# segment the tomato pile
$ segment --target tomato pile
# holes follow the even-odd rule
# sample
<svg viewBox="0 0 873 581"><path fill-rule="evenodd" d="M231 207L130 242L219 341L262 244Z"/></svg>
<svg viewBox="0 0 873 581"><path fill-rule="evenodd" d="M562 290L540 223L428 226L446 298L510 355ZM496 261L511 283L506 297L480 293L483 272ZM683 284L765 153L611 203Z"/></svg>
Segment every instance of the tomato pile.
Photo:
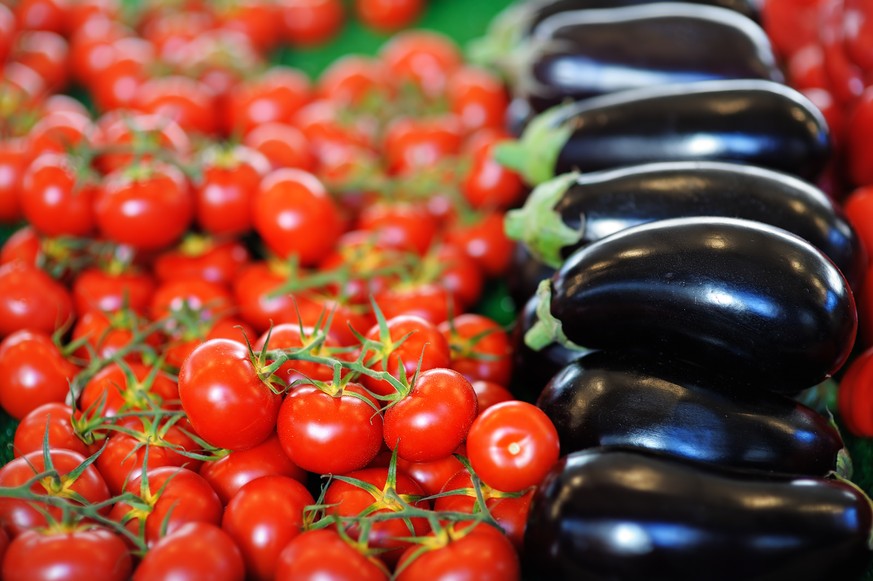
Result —
<svg viewBox="0 0 873 581"><path fill-rule="evenodd" d="M65 579L162 579L175 575L228 579L312 578L421 579L460 570L501 579L518 578L522 532L532 492L558 458L557 434L550 420L533 405L515 400L507 388L512 369L510 336L502 324L476 310L488 283L505 275L514 246L503 233L503 214L526 194L521 178L493 160L493 148L503 140L507 93L499 76L465 63L459 47L439 33L409 29L390 37L375 57L351 55L335 62L316 78L271 62L271 51L284 46L310 46L328 41L342 24L341 3L327 0L268 1L153 3L131 16L117 2L20 1L10 8L0 3L0 61L5 62L0 104L0 223L18 228L0 250L0 407L18 423L12 446L14 459L0 469L0 550L3 579L34 579L60 569ZM405 27L419 15L423 4L360 0L356 12L365 24L384 31ZM72 87L88 106L65 94Z"/></svg>

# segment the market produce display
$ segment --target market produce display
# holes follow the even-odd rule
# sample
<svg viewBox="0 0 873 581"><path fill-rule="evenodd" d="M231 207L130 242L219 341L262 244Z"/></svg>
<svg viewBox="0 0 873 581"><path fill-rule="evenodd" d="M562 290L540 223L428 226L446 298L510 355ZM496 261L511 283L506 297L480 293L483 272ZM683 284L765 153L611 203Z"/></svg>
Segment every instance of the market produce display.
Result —
<svg viewBox="0 0 873 581"><path fill-rule="evenodd" d="M867 97L828 66L835 33L863 7L827 1L828 32L802 43L780 34L779 12L799 0L605 3L594 0L458 3L453 0L119 1L20 0L0 4L0 390L0 406L9 433L0 470L0 578L165 579L171 576L216 579L699 579L703 569L711 579L860 579L870 575L873 531L868 436L873 437L873 328L868 263L873 242L856 128L834 127L837 114ZM801 76L794 54L821 46L821 74ZM863 70L865 46L856 38L841 45ZM851 108L860 128L869 113Z"/></svg>

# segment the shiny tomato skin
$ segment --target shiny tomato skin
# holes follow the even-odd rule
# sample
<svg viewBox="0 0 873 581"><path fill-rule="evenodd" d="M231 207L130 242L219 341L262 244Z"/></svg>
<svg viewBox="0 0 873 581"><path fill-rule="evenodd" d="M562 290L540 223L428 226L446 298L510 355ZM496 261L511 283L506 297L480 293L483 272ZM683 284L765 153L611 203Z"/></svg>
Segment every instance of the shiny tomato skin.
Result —
<svg viewBox="0 0 873 581"><path fill-rule="evenodd" d="M9 544L2 566L2 578L7 581L33 581L39 579L63 579L67 581L127 581L133 569L133 560L125 542L117 535L107 529L95 527L79 529L68 532L44 532L36 529L25 531Z"/></svg>
<svg viewBox="0 0 873 581"><path fill-rule="evenodd" d="M401 457L412 462L434 461L450 455L464 441L477 413L476 395L469 381L456 371L444 368L437 368L422 372L417 376L410 393L386 410L384 416L384 442Z"/></svg>
<svg viewBox="0 0 873 581"><path fill-rule="evenodd" d="M253 199L253 226L270 250L281 258L296 257L301 266L316 266L333 248L343 231L343 225L338 208L319 179L312 174L298 169L285 168L276 170L264 177Z"/></svg>
<svg viewBox="0 0 873 581"><path fill-rule="evenodd" d="M262 178L270 169L269 160L257 151L244 146L236 146L232 149L222 150L216 148L208 149L202 156L202 174L200 179L195 185L196 211L196 221L206 233L217 236L239 236L248 232L251 228L251 201Z"/></svg>
<svg viewBox="0 0 873 581"><path fill-rule="evenodd" d="M73 312L71 296L65 287L34 265L16 261L0 266L0 337L5 337L18 330L25 329L50 334L62 326L72 321Z"/></svg>
<svg viewBox="0 0 873 581"><path fill-rule="evenodd" d="M50 402L36 408L23 417L16 427L13 442L13 454L15 458L31 452L42 450L47 431L49 447L71 450L86 457L97 450L89 446L78 437L71 421L73 412L71 407L65 403L55 402Z"/></svg>
<svg viewBox="0 0 873 581"><path fill-rule="evenodd" d="M192 237L186 237L176 248L168 249L156 257L152 265L155 276L159 281L186 279L200 279L225 285L230 287L240 271L251 259L250 252L242 241L234 239L226 240Z"/></svg>
<svg viewBox="0 0 873 581"><path fill-rule="evenodd" d="M143 558L133 575L132 581L165 581L169 579L200 579L212 581L243 581L245 577L245 565L239 548L229 535L216 524L201 522L192 522L183 525L154 544Z"/></svg>
<svg viewBox="0 0 873 581"><path fill-rule="evenodd" d="M341 31L345 18L345 10L341 0L285 0L280 6L282 35L284 41L293 46L304 47L313 47L322 45L330 41Z"/></svg>
<svg viewBox="0 0 873 581"><path fill-rule="evenodd" d="M228 97L227 107L230 127L233 133L239 136L244 135L259 125L270 122L291 123L295 113L310 100L312 91L311 82L301 71L287 67L272 67L268 72L238 85L231 91Z"/></svg>
<svg viewBox="0 0 873 581"><path fill-rule="evenodd" d="M426 5L424 0L355 0L355 9L358 17L365 26L382 33L391 33L412 26L420 16Z"/></svg>
<svg viewBox="0 0 873 581"><path fill-rule="evenodd" d="M560 453L557 430L552 422L544 412L532 404L521 401L509 401L489 407L472 424L467 439L468 457L471 465L478 476L491 487L504 492L518 492L539 484L557 461Z"/></svg>
<svg viewBox="0 0 873 581"><path fill-rule="evenodd" d="M179 373L179 391L183 407L197 434L212 445L233 450L250 448L263 442L273 433L282 398L259 378L246 346L229 339L212 339L198 346L184 362Z"/></svg>
<svg viewBox="0 0 873 581"><path fill-rule="evenodd" d="M287 123L267 122L253 128L243 137L243 144L262 154L271 164L272 170L284 167L301 169L312 173L316 168L316 159L307 139L299 129Z"/></svg>
<svg viewBox="0 0 873 581"><path fill-rule="evenodd" d="M21 178L27 166L27 161L24 148L9 142L0 143L0 224L13 224L21 218L20 198Z"/></svg>
<svg viewBox="0 0 873 581"><path fill-rule="evenodd" d="M471 381L484 380L507 385L511 377L512 367L512 345L508 332L493 319L477 313L463 313L448 321L441 323L439 327L451 347L452 359L450 364L451 368L461 373Z"/></svg>
<svg viewBox="0 0 873 581"><path fill-rule="evenodd" d="M63 403L69 394L71 381L80 370L77 366L64 358L59 349L53 342L51 337L41 332L22 330L11 334L0 342L0 404L5 412L19 421L41 405L52 403Z"/></svg>
<svg viewBox="0 0 873 581"><path fill-rule="evenodd" d="M363 555L355 547L344 540L334 529L318 529L304 532L293 539L280 553L276 571L276 581L291 581L301 579L325 578L334 581L387 581L389 576L386 570L376 561Z"/></svg>
<svg viewBox="0 0 873 581"><path fill-rule="evenodd" d="M335 397L311 385L301 385L293 389L284 400L278 416L277 431L283 450L294 463L304 469L319 474L343 474L363 468L376 456L382 445L382 417L377 411L375 402L371 401L360 386L350 383ZM367 397L370 404L358 397Z"/></svg>
<svg viewBox="0 0 873 581"><path fill-rule="evenodd" d="M438 32L422 29L414 29L397 33L381 47L379 56L389 69L389 73L398 84L411 83L421 89L426 96L437 97L444 95L450 77L461 65L463 60L461 51L452 39Z"/></svg>
<svg viewBox="0 0 873 581"><path fill-rule="evenodd" d="M31 225L45 236L89 236L95 228L95 219L93 210L96 188L90 183L77 184L78 178L69 158L65 155L53 153L45 153L35 160L29 167L23 178L21 203L22 213Z"/></svg>
<svg viewBox="0 0 873 581"><path fill-rule="evenodd" d="M288 543L302 531L304 519L304 509L316 502L305 486L296 480L285 476L264 476L245 484L228 502L222 520L222 528L235 540L243 555L249 577L261 581L268 581L274 578L280 553Z"/></svg>
<svg viewBox="0 0 873 581"><path fill-rule="evenodd" d="M81 315L90 310L98 310L106 312L113 312L128 308L139 314L146 314L155 288L155 282L150 272L133 268L117 272L105 271L95 267L86 269L78 274L72 284L72 294L77 314Z"/></svg>

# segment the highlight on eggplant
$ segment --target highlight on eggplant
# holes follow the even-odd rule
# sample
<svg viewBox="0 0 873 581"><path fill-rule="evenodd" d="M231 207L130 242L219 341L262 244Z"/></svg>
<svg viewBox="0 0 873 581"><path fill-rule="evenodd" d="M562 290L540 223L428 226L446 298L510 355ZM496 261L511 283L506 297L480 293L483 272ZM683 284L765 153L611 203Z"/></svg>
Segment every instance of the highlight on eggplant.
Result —
<svg viewBox="0 0 873 581"><path fill-rule="evenodd" d="M582 174L562 174L535 187L521 208L508 212L505 218L505 229L508 237L519 242L532 256L548 266L558 268L574 250L629 227L662 219L690 216L721 216L754 220L782 228L805 239L827 255L841 271L855 292L859 289L867 269L867 253L857 233L838 204L813 184L786 173L742 164L707 161L655 162Z"/></svg>
<svg viewBox="0 0 873 581"><path fill-rule="evenodd" d="M855 484L840 478L756 476L691 463L657 454L615 449L597 449L565 455L537 489L532 500L524 534L523 573L537 579L645 579L649 581L699 581L776 580L809 581L860 579L871 559L871 534L873 522L869 497Z"/></svg>
<svg viewBox="0 0 873 581"><path fill-rule="evenodd" d="M626 349L662 353L704 366L741 385L760 386L779 393L793 396L833 375L843 366L853 347L859 323L854 296L843 274L822 252L803 239L778 227L736 218L692 217L661 220L626 229L575 251L552 278L540 284L538 320L525 335L525 343L535 350L557 340L591 349Z"/></svg>
<svg viewBox="0 0 873 581"><path fill-rule="evenodd" d="M827 124L819 109L798 91L779 83L763 80L719 80L671 84L621 91L551 108L533 117L519 139L500 144L495 151L496 160L519 173L529 185L537 185L558 175L574 171L587 172L657 161L727 161L763 167L792 174L813 182L825 167L831 151L831 142Z"/></svg>
<svg viewBox="0 0 873 581"><path fill-rule="evenodd" d="M659 2L645 5L564 12L550 17L541 22L527 41L514 55L512 82L515 95L528 101L533 111L538 112L565 102L581 100L609 93L661 84L730 79L764 79L782 83L785 79L767 35L757 23L732 10L683 2Z"/></svg>
<svg viewBox="0 0 873 581"><path fill-rule="evenodd" d="M613 350L593 352L580 356L557 373L539 395L537 406L549 416L558 431L562 454L606 445L659 452L693 461L739 470L823 477L832 472L851 478L851 464L838 429L825 416L790 398L769 392L765 388L741 389L732 381L702 366L658 353Z"/></svg>

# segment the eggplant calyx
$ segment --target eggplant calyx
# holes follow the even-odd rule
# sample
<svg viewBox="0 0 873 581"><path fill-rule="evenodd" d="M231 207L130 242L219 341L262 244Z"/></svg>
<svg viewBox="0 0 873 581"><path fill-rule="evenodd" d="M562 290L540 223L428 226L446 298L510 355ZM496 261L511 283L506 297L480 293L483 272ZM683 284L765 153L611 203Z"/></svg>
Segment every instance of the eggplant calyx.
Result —
<svg viewBox="0 0 873 581"><path fill-rule="evenodd" d="M470 42L465 51L468 59L474 64L489 67L495 67L504 72L502 65L506 55L516 49L523 38L526 24L530 18L530 10L522 4L516 4L505 9L494 18L489 26L486 34Z"/></svg>
<svg viewBox="0 0 873 581"><path fill-rule="evenodd" d="M579 174L574 172L561 175L536 186L531 193L522 208L509 211L505 217L504 229L509 238L523 243L535 258L554 268L559 268L563 261L561 250L566 247L578 243L584 233L584 221L578 230L566 225L555 207L565 193L577 179Z"/></svg>
<svg viewBox="0 0 873 581"><path fill-rule="evenodd" d="M525 334L524 339L525 344L534 351L539 351L551 344L557 343L568 349L583 353L590 350L572 342L564 333L562 327L562 322L551 314L550 308L551 298L551 279L545 279L539 283L536 293L537 301L536 312L537 320Z"/></svg>
<svg viewBox="0 0 873 581"><path fill-rule="evenodd" d="M566 123L560 123L565 114L563 104L540 113L531 120L518 140L503 142L495 148L495 159L502 165L519 173L526 183L536 186L554 177L554 169L561 150L572 134L574 128Z"/></svg>

